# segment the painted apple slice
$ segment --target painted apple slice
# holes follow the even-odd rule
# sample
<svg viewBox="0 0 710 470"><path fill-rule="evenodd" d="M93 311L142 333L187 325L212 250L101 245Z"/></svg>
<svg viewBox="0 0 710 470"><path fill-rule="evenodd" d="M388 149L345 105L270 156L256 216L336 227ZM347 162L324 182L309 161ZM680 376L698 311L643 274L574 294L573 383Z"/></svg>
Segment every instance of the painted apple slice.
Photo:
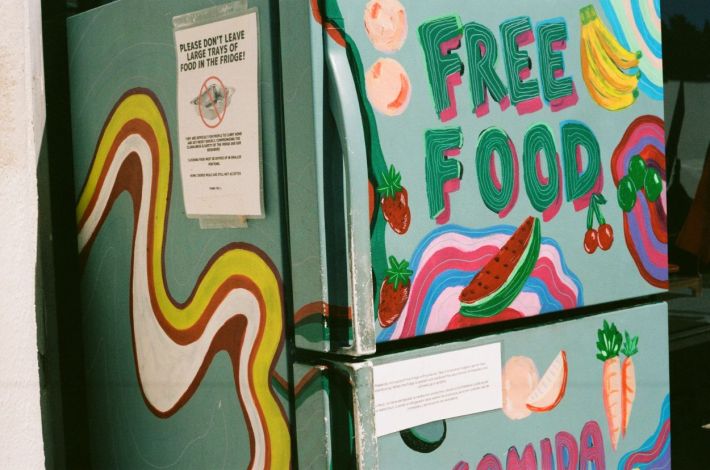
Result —
<svg viewBox="0 0 710 470"><path fill-rule="evenodd" d="M565 351L560 351L552 362L535 388L529 396L527 400L526 406L530 411L537 412L546 412L556 407L564 396L566 389L568 370L566 355Z"/></svg>

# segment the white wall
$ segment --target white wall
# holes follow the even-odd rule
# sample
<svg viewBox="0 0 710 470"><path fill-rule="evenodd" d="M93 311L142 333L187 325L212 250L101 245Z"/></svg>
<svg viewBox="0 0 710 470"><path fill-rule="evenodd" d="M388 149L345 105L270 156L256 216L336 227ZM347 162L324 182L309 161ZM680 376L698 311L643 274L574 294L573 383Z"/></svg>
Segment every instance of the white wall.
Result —
<svg viewBox="0 0 710 470"><path fill-rule="evenodd" d="M36 469L44 467L40 402L35 303L35 275L37 232L37 196L36 163L44 125L43 71L42 66L40 0L0 0L0 80L0 202L0 467L4 469Z"/></svg>

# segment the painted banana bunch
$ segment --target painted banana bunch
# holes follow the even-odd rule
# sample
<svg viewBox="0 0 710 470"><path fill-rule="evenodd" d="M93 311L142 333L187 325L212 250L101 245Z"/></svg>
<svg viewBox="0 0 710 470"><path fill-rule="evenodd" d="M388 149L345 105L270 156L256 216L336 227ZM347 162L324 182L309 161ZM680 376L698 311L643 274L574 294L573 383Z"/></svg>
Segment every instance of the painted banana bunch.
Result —
<svg viewBox="0 0 710 470"><path fill-rule="evenodd" d="M639 95L638 86L641 73L638 68L641 51L632 52L624 48L601 21L592 5L588 5L580 10L581 25L581 57L583 78L589 92L594 101L605 109L614 111L630 107Z"/></svg>

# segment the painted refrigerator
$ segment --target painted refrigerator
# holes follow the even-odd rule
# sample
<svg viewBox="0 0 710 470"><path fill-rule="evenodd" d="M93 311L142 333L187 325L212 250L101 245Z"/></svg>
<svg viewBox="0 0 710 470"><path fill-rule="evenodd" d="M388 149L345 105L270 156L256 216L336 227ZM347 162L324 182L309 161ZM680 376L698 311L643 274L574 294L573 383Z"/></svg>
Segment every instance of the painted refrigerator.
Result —
<svg viewBox="0 0 710 470"><path fill-rule="evenodd" d="M667 244L659 2L616 0L522 2L374 0L240 0L222 5L209 0L118 0L68 20L75 178L91 460L95 468L453 468L669 468L669 435L666 306L645 299L667 288ZM396 396L421 379L428 390L404 398Z"/></svg>
<svg viewBox="0 0 710 470"><path fill-rule="evenodd" d="M289 226L297 362L294 371L298 468L423 468L472 469L671 468L666 306L651 299L668 287L660 3L617 0L525 2L365 0L282 2L282 31L289 210L310 203ZM639 366L644 341L651 342L644 373Z"/></svg>
<svg viewBox="0 0 710 470"><path fill-rule="evenodd" d="M378 344L474 326L567 311L662 292L668 286L663 105L659 3L624 0L521 2L438 2L313 0L309 2L282 2L282 33L289 204L298 214L290 228L297 347L355 355L375 353ZM308 200L308 212L296 209Z"/></svg>
<svg viewBox="0 0 710 470"><path fill-rule="evenodd" d="M276 47L272 22L274 15L269 1L236 2L223 7L207 0L120 0L68 19L75 177L77 185L78 246L83 264L81 283L91 462L93 468L289 468L291 459L289 371L285 350L284 283L287 278L281 165L279 140L246 133L235 137L222 130L232 113L245 120L235 75L224 78L224 89L213 79L193 88L187 102L178 100L178 60L191 55L205 59L205 50L193 47L199 40L205 45L218 31L219 23L180 51L176 46L175 18L194 27L206 18L255 20L249 8L258 8L260 133L265 136L278 135L280 103L275 59L269 53ZM228 160L213 145L219 138L223 147L239 138L245 148L248 139L259 144L263 217L245 220L218 214L214 217L189 218L184 204L186 180L181 177L180 149L187 139L179 129L180 106L187 106L187 117L206 127L190 144L204 146L201 174L226 168ZM209 44L237 57L241 50L229 51L242 31L241 27L222 35L224 44ZM206 180L223 181L216 174Z"/></svg>
<svg viewBox="0 0 710 470"><path fill-rule="evenodd" d="M326 361L321 365L297 364L295 370L305 378L296 393L299 468L318 469L336 468L383 469L435 468L456 470L551 469L670 469L670 409L668 378L667 305L653 304L542 326L447 343L353 362ZM487 411L471 412L492 389L502 390L502 401ZM494 347L497 366L481 359ZM482 367L496 368L497 380ZM433 411L441 414L431 422Z"/></svg>

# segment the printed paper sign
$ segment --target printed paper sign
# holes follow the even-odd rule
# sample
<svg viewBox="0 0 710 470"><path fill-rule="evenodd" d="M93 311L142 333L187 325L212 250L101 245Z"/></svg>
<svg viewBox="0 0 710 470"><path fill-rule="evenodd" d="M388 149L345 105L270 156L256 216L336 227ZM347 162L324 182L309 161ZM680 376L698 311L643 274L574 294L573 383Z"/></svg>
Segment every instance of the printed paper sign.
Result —
<svg viewBox="0 0 710 470"><path fill-rule="evenodd" d="M257 12L251 11L243 15L175 32L178 72L178 105L180 162L185 208L188 217L215 216L263 216L259 117L258 56L259 46Z"/></svg>
<svg viewBox="0 0 710 470"><path fill-rule="evenodd" d="M501 359L501 347L500 342L488 345L375 366L373 370L376 431L378 437L433 421L502 408Z"/></svg>

